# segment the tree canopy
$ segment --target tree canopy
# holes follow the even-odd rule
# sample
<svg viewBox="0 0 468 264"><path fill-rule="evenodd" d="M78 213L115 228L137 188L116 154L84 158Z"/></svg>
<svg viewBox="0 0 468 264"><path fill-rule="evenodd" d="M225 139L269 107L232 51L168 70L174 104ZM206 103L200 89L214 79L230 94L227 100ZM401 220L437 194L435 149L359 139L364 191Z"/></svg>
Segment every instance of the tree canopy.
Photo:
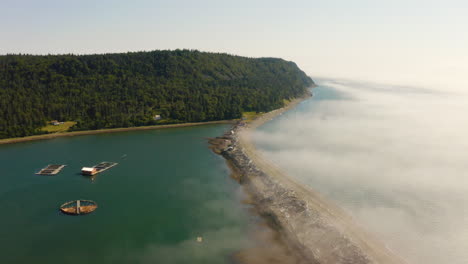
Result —
<svg viewBox="0 0 468 264"><path fill-rule="evenodd" d="M94 55L8 55L0 56L0 138L19 137L43 133L40 129L50 120L73 121L78 122L72 129L81 130L149 125L167 123L196 122L240 118L242 111L268 111L283 106L283 99L289 99L303 95L307 87L312 85L313 81L300 70L295 63L275 58L249 58L224 54L210 53L188 50L176 50ZM160 115L162 120L155 120L154 115Z"/></svg>

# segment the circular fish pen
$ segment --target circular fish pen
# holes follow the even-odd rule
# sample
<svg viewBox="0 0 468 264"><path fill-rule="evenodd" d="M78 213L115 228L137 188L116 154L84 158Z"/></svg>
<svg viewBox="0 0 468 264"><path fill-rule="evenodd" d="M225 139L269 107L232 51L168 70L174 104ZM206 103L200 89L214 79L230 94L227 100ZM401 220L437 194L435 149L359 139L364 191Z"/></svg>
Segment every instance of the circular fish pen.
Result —
<svg viewBox="0 0 468 264"><path fill-rule="evenodd" d="M92 212L96 210L98 206L96 202L89 200L77 200L73 201L70 201L61 205L60 207L60 211L66 214L74 215L78 215L87 214Z"/></svg>

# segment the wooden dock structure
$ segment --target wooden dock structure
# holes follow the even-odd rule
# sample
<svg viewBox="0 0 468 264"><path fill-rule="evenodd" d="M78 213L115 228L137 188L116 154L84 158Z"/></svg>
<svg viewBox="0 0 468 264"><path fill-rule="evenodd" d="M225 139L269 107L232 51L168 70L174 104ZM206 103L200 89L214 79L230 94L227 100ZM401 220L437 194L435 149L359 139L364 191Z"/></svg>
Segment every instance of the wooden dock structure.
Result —
<svg viewBox="0 0 468 264"><path fill-rule="evenodd" d="M40 175L55 175L59 173L66 165L51 164L42 169L38 172L35 174Z"/></svg>
<svg viewBox="0 0 468 264"><path fill-rule="evenodd" d="M103 172L117 165L118 165L118 163L112 162L102 162L98 164L93 166L94 167L83 167L82 170L82 174L85 175L95 175L99 173Z"/></svg>

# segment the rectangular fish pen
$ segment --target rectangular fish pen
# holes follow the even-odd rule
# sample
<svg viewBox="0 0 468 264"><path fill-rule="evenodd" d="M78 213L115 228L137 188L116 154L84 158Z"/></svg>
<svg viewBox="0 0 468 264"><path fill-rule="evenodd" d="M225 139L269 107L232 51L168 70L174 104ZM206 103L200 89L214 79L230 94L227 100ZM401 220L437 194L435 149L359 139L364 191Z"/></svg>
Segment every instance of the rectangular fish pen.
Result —
<svg viewBox="0 0 468 264"><path fill-rule="evenodd" d="M66 165L51 164L53 165L48 165L48 166L42 169L38 172L35 174L40 175L55 175L59 173Z"/></svg>

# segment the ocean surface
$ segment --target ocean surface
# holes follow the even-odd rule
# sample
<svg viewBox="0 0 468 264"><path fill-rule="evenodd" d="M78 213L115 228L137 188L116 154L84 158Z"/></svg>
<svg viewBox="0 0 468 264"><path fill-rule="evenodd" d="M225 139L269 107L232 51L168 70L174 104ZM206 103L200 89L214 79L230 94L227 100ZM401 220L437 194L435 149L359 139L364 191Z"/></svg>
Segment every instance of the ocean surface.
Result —
<svg viewBox="0 0 468 264"><path fill-rule="evenodd" d="M320 86L313 89L314 97L303 102L297 107L261 127L254 135L254 141L260 151L296 180L311 187L327 199L345 209L360 225L386 244L388 248L405 259L409 263L435 264L439 263L468 264L468 159L468 119L465 114L468 110L468 98L467 94L444 92L422 88L385 85L359 82L319 79Z"/></svg>
<svg viewBox="0 0 468 264"><path fill-rule="evenodd" d="M250 246L248 231L251 218L246 207L240 200L244 198L238 184L229 177L230 172L222 158L209 151L206 138L221 135L228 125L209 125L209 126L130 132L102 135L91 135L6 145L0 145L0 263L101 263L232 263L232 255L242 249ZM59 212L59 206L65 202L78 199L87 199L97 201L99 208L89 215L75 216L65 215ZM112 161L120 164L92 178L80 175L81 167L94 165L102 161ZM34 173L49 164L67 164L62 172L54 176L41 176ZM197 237L202 237L202 242L197 242Z"/></svg>

